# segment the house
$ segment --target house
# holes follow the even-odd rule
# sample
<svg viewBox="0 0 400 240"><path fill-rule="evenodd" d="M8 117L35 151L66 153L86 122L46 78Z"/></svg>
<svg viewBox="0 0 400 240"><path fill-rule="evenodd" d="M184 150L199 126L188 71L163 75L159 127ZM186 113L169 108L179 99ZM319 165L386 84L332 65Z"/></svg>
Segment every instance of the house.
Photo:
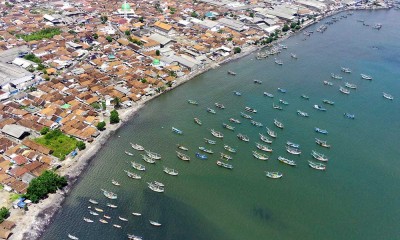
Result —
<svg viewBox="0 0 400 240"><path fill-rule="evenodd" d="M30 135L30 129L19 125L13 124L8 124L4 126L1 131L5 134L17 139L19 139L21 140L27 136Z"/></svg>
<svg viewBox="0 0 400 240"><path fill-rule="evenodd" d="M155 22L153 26L155 31L159 33L164 35L171 36L175 34L176 33L172 26L168 24L158 21L156 22Z"/></svg>

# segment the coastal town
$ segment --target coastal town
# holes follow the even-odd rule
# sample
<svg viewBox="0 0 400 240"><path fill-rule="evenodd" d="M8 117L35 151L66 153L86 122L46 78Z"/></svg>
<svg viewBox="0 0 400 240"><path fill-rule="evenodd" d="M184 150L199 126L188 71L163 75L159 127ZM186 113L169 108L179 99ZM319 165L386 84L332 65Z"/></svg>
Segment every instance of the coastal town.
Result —
<svg viewBox="0 0 400 240"><path fill-rule="evenodd" d="M6 1L0 4L2 15L0 22L0 152L0 207L9 210L0 221L0 239L20 239L43 209L45 204L42 199L33 199L28 190L31 182L48 170L53 170L60 175L75 180L85 165L106 140L108 136L149 100L189 80L195 76L226 62L267 47L279 47L278 42L305 27L318 22L328 15L346 10L388 8L394 5L383 0L371 1L347 0L337 1L298 0L292 1L232 1L228 0L160 1L113 1L97 0L55 1L34 0L30 1Z"/></svg>

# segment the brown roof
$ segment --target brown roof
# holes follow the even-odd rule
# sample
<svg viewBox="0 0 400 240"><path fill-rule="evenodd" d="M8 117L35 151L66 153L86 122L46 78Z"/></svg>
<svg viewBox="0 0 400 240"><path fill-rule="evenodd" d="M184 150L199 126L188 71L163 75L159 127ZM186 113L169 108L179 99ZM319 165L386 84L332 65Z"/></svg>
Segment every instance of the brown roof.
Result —
<svg viewBox="0 0 400 240"><path fill-rule="evenodd" d="M22 142L22 144L30 148L39 152L47 155L51 153L52 151L52 150L31 140L26 138Z"/></svg>

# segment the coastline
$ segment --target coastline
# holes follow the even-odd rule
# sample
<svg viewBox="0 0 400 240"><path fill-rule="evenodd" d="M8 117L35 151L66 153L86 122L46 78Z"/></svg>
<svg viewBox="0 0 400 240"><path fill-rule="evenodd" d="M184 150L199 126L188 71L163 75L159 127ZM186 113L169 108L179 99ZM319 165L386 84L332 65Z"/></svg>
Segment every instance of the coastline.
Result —
<svg viewBox="0 0 400 240"><path fill-rule="evenodd" d="M134 104L134 106L126 109L119 110L121 122L114 125L108 124L106 130L101 132L100 136L83 151L78 154L74 159L66 159L63 163L63 167L58 171L63 175L68 176L68 186L63 190L51 195L37 204L31 205L25 214L24 210L16 209L12 209L12 213L10 220L18 222L10 239L38 239L52 221L52 218L62 206L65 198L74 187L80 175L87 170L87 166L96 155L98 151L108 139L116 130L124 125L128 121L143 107L150 101L163 93L157 94L143 99ZM264 46L250 46L247 48L243 48L241 53L236 54L217 63L211 63L177 80L173 87L166 89L169 91L183 84L201 74L228 62L239 59L252 53L264 47L268 47L269 45ZM281 38L274 42L274 44L281 42L302 31L308 27L319 22L317 21L312 21L296 32L282 36ZM349 10L358 10L356 9L347 9L330 13L322 17L319 21L331 16ZM362 10L369 10L364 8Z"/></svg>

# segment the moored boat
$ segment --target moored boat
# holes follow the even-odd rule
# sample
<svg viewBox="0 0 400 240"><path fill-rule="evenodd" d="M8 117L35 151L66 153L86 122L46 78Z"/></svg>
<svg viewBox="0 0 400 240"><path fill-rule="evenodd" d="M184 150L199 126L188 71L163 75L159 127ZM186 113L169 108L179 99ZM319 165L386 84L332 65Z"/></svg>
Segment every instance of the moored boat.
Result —
<svg viewBox="0 0 400 240"><path fill-rule="evenodd" d="M237 96L241 96L242 94L241 93L237 91L233 91L233 93Z"/></svg>
<svg viewBox="0 0 400 240"><path fill-rule="evenodd" d="M306 100L309 100L309 96L308 96L304 94L300 96L302 97L302 98Z"/></svg>
<svg viewBox="0 0 400 240"><path fill-rule="evenodd" d="M148 156L153 159L157 160L161 159L161 155L157 153L149 151L149 150L144 151L146 152L147 156Z"/></svg>
<svg viewBox="0 0 400 240"><path fill-rule="evenodd" d="M137 216L141 216L143 214L136 212L132 212L132 215Z"/></svg>
<svg viewBox="0 0 400 240"><path fill-rule="evenodd" d="M262 84L262 81L260 80L254 79L253 82L257 84Z"/></svg>
<svg viewBox="0 0 400 240"><path fill-rule="evenodd" d="M100 222L104 224L105 224L109 223L107 221L103 219L99 219Z"/></svg>
<svg viewBox="0 0 400 240"><path fill-rule="evenodd" d="M279 59L275 59L274 62L278 65L283 65L283 61Z"/></svg>
<svg viewBox="0 0 400 240"><path fill-rule="evenodd" d="M300 148L300 145L289 141L287 141L286 144L287 145L293 148Z"/></svg>
<svg viewBox="0 0 400 240"><path fill-rule="evenodd" d="M233 169L233 166L231 164L225 163L221 161L217 161L216 164L221 167L228 169Z"/></svg>
<svg viewBox="0 0 400 240"><path fill-rule="evenodd" d="M333 86L333 83L328 81L323 81L324 85Z"/></svg>
<svg viewBox="0 0 400 240"><path fill-rule="evenodd" d="M236 153L238 151L236 149L230 146L225 144L224 147L224 149L232 153Z"/></svg>
<svg viewBox="0 0 400 240"><path fill-rule="evenodd" d="M145 166L141 164L137 163L133 161L132 160L131 165L132 167L137 170L141 171L145 171Z"/></svg>
<svg viewBox="0 0 400 240"><path fill-rule="evenodd" d="M325 162L329 161L328 160L328 156L327 158L324 154L314 151L313 149L311 155L317 160Z"/></svg>
<svg viewBox="0 0 400 240"><path fill-rule="evenodd" d="M270 130L267 126L266 130L267 128L267 134L271 137L276 138L277 136L277 135L274 131Z"/></svg>
<svg viewBox="0 0 400 240"><path fill-rule="evenodd" d="M323 103L331 105L334 105L336 103L332 101L327 99L323 99Z"/></svg>
<svg viewBox="0 0 400 240"><path fill-rule="evenodd" d="M233 158L229 155L221 152L221 154L220 152L221 158L228 160L232 160Z"/></svg>
<svg viewBox="0 0 400 240"><path fill-rule="evenodd" d="M242 112L241 111L241 116L244 118L248 119L252 119L253 118L249 115Z"/></svg>
<svg viewBox="0 0 400 240"><path fill-rule="evenodd" d="M287 105L290 104L286 101L282 99L279 99L279 103L284 104L282 105Z"/></svg>
<svg viewBox="0 0 400 240"><path fill-rule="evenodd" d="M351 119L355 119L355 115L353 114L348 113L344 113L344 116L347 118Z"/></svg>
<svg viewBox="0 0 400 240"><path fill-rule="evenodd" d="M104 210L99 208L93 208L98 212L104 212Z"/></svg>
<svg viewBox="0 0 400 240"><path fill-rule="evenodd" d="M103 217L107 219L111 219L111 217L107 215L103 215Z"/></svg>
<svg viewBox="0 0 400 240"><path fill-rule="evenodd" d="M318 133L324 134L328 134L328 131L324 129L322 129L315 127L315 131Z"/></svg>
<svg viewBox="0 0 400 240"><path fill-rule="evenodd" d="M99 214L93 211L89 211L90 214L96 216L100 215Z"/></svg>
<svg viewBox="0 0 400 240"><path fill-rule="evenodd" d="M188 100L188 103L194 105L198 105L198 102L194 100Z"/></svg>
<svg viewBox="0 0 400 240"><path fill-rule="evenodd" d="M101 189L103 192L104 196L105 196L110 199L117 199L117 194L114 193L103 189Z"/></svg>
<svg viewBox="0 0 400 240"><path fill-rule="evenodd" d="M264 154L260 153L256 151L252 151L254 157L260 160L268 160L268 156Z"/></svg>
<svg viewBox="0 0 400 240"><path fill-rule="evenodd" d="M332 73L331 72L331 77L334 79L342 80L340 79L344 78L339 75Z"/></svg>
<svg viewBox="0 0 400 240"><path fill-rule="evenodd" d="M190 157L185 154L178 151L176 151L178 158L179 158L184 161L189 161L190 159Z"/></svg>
<svg viewBox="0 0 400 240"><path fill-rule="evenodd" d="M148 181L148 188L155 192L161 193L164 192L164 187L159 185L152 182L149 183Z"/></svg>
<svg viewBox="0 0 400 240"><path fill-rule="evenodd" d="M283 110L283 108L281 106L277 105L276 106L273 102L273 108L279 110Z"/></svg>
<svg viewBox="0 0 400 240"><path fill-rule="evenodd" d="M327 141L324 141L320 139L316 138L315 137L315 142L319 145L326 148L330 148L331 147L328 143L327 145Z"/></svg>
<svg viewBox="0 0 400 240"><path fill-rule="evenodd" d="M155 163L155 159L152 158L147 155L141 154L143 155L141 155L143 160L148 163L153 164Z"/></svg>
<svg viewBox="0 0 400 240"><path fill-rule="evenodd" d="M117 224L113 224L113 227L118 228L123 228L121 226Z"/></svg>
<svg viewBox="0 0 400 240"><path fill-rule="evenodd" d="M230 70L227 72L230 76L231 75L235 76L236 74L237 73Z"/></svg>
<svg viewBox="0 0 400 240"><path fill-rule="evenodd" d="M73 235L69 234L68 233L68 237L71 239L75 240L79 240L79 238Z"/></svg>
<svg viewBox="0 0 400 240"><path fill-rule="evenodd" d="M178 171L174 169L166 167L165 168L164 166L163 171L169 175L173 176L177 176L178 175Z"/></svg>
<svg viewBox="0 0 400 240"><path fill-rule="evenodd" d="M257 113L257 110L250 107L246 106L244 110L251 113Z"/></svg>
<svg viewBox="0 0 400 240"><path fill-rule="evenodd" d="M287 90L282 88L278 88L277 90L282 93L286 93L287 91Z"/></svg>
<svg viewBox="0 0 400 240"><path fill-rule="evenodd" d="M353 84L347 82L345 83L345 87L346 87L350 89L357 89L357 86L354 84Z"/></svg>
<svg viewBox="0 0 400 240"><path fill-rule="evenodd" d="M116 208L119 206L115 205L111 204L112 203L107 203L106 205L111 208Z"/></svg>
<svg viewBox="0 0 400 240"><path fill-rule="evenodd" d="M158 227L162 225L161 223L155 221L149 220L150 224L154 226L157 226Z"/></svg>
<svg viewBox="0 0 400 240"><path fill-rule="evenodd" d="M394 98L392 95L387 93L383 92L383 97L389 100L393 100Z"/></svg>
<svg viewBox="0 0 400 240"><path fill-rule="evenodd" d="M273 172L265 171L267 177L274 179L278 179L282 177L283 175L282 173L278 172Z"/></svg>
<svg viewBox="0 0 400 240"><path fill-rule="evenodd" d="M267 146L260 143L256 143L256 147L260 150L266 152L273 152L273 149L272 149Z"/></svg>
<svg viewBox="0 0 400 240"><path fill-rule="evenodd" d="M371 76L364 74L360 74L362 79L368 80L372 80L373 78Z"/></svg>
<svg viewBox="0 0 400 240"><path fill-rule="evenodd" d="M210 139L204 138L205 142L205 143L213 145L217 144L216 143L216 141Z"/></svg>
<svg viewBox="0 0 400 240"><path fill-rule="evenodd" d="M200 150L207 153L211 154L215 153L210 149L208 149L204 147L199 147L199 151Z"/></svg>
<svg viewBox="0 0 400 240"><path fill-rule="evenodd" d="M263 127L263 124L259 122L252 120L251 119L251 124L258 127Z"/></svg>
<svg viewBox="0 0 400 240"><path fill-rule="evenodd" d="M309 162L309 166L314 169L319 170L326 170L326 165L325 165L321 163L316 163L311 161L307 161Z"/></svg>
<svg viewBox="0 0 400 240"><path fill-rule="evenodd" d="M274 119L274 122L275 126L281 129L283 129L284 128L284 124L279 121L276 119Z"/></svg>
<svg viewBox="0 0 400 240"><path fill-rule="evenodd" d="M215 105L216 107L221 109L225 109L225 106L223 104L219 103L215 103Z"/></svg>
<svg viewBox="0 0 400 240"><path fill-rule="evenodd" d="M280 156L278 158L279 161L288 165L292 166L296 166L296 164L294 160L290 160Z"/></svg>
<svg viewBox="0 0 400 240"><path fill-rule="evenodd" d="M120 183L117 181L113 179L111 180L113 181L111 181L113 185L118 186L120 186Z"/></svg>
<svg viewBox="0 0 400 240"><path fill-rule="evenodd" d="M188 151L189 149L180 144L177 144L177 147L182 150L184 151Z"/></svg>
<svg viewBox="0 0 400 240"><path fill-rule="evenodd" d="M234 131L235 129L236 128L232 126L225 123L221 124L223 125L223 127L229 130L230 130Z"/></svg>
<svg viewBox="0 0 400 240"><path fill-rule="evenodd" d="M202 123L200 119L195 117L194 120L195 123L199 125L202 125Z"/></svg>
<svg viewBox="0 0 400 240"><path fill-rule="evenodd" d="M215 129L212 129L210 130L212 135L217 138L223 138L224 137L222 133L214 130Z"/></svg>
<svg viewBox="0 0 400 240"><path fill-rule="evenodd" d="M233 123L240 124L241 123L240 120L232 118L230 118L229 121Z"/></svg>
<svg viewBox="0 0 400 240"><path fill-rule="evenodd" d="M177 134L182 135L183 133L183 131L177 128L173 127L172 128L172 132L176 133Z"/></svg>
<svg viewBox="0 0 400 240"><path fill-rule="evenodd" d="M125 151L125 155L126 154L130 156L133 156L134 154L127 151Z"/></svg>
<svg viewBox="0 0 400 240"><path fill-rule="evenodd" d="M89 223L93 223L94 221L88 218L84 217L83 219L84 221Z"/></svg>
<svg viewBox="0 0 400 240"><path fill-rule="evenodd" d="M293 148L288 146L286 146L286 151L291 154L295 155L299 155L301 154L301 150L297 148Z"/></svg>
<svg viewBox="0 0 400 240"><path fill-rule="evenodd" d="M141 179L141 176L135 173L125 170L124 171L127 175L129 177L133 179Z"/></svg>
<svg viewBox="0 0 400 240"><path fill-rule="evenodd" d="M120 216L118 218L122 221L128 222L127 221L129 220L125 218L124 218Z"/></svg>
<svg viewBox="0 0 400 240"><path fill-rule="evenodd" d="M350 68L342 67L341 66L341 71L345 73L351 73L351 69Z"/></svg>
<svg viewBox="0 0 400 240"><path fill-rule="evenodd" d="M266 92L263 93L265 97L266 96L272 98L274 97L274 95L270 93Z"/></svg>
<svg viewBox="0 0 400 240"><path fill-rule="evenodd" d="M291 52L291 57L295 59L297 59L298 58L296 54L292 53Z"/></svg>
<svg viewBox="0 0 400 240"><path fill-rule="evenodd" d="M134 235L135 234L128 234L128 240L142 240L142 237Z"/></svg>
<svg viewBox="0 0 400 240"><path fill-rule="evenodd" d="M297 110L297 114L300 116L304 117L308 117L309 116L308 113L304 112L300 110Z"/></svg>
<svg viewBox="0 0 400 240"><path fill-rule="evenodd" d="M239 140L246 141L244 142L249 142L249 138L247 136L240 133L237 135L237 136Z"/></svg>
<svg viewBox="0 0 400 240"><path fill-rule="evenodd" d="M204 160L208 158L206 155L202 154L201 154L198 152L196 152L195 155L197 158Z"/></svg>
<svg viewBox="0 0 400 240"><path fill-rule="evenodd" d="M96 205L98 204L98 202L92 199L89 199L89 202Z"/></svg>
<svg viewBox="0 0 400 240"><path fill-rule="evenodd" d="M216 111L215 110L211 108L207 108L207 112L214 114L216 114Z"/></svg>
<svg viewBox="0 0 400 240"><path fill-rule="evenodd" d="M318 110L321 111L325 111L328 110L319 105L314 105L313 107Z"/></svg>
<svg viewBox="0 0 400 240"><path fill-rule="evenodd" d="M130 143L132 148L139 151L144 151L145 150L144 147L138 144Z"/></svg>
<svg viewBox="0 0 400 240"><path fill-rule="evenodd" d="M348 95L349 93L350 95L350 90L341 86L339 87L339 91L343 93Z"/></svg>
<svg viewBox="0 0 400 240"><path fill-rule="evenodd" d="M266 136L260 133L259 134L261 141L265 142L266 143L271 144L272 142L272 140L271 140Z"/></svg>

